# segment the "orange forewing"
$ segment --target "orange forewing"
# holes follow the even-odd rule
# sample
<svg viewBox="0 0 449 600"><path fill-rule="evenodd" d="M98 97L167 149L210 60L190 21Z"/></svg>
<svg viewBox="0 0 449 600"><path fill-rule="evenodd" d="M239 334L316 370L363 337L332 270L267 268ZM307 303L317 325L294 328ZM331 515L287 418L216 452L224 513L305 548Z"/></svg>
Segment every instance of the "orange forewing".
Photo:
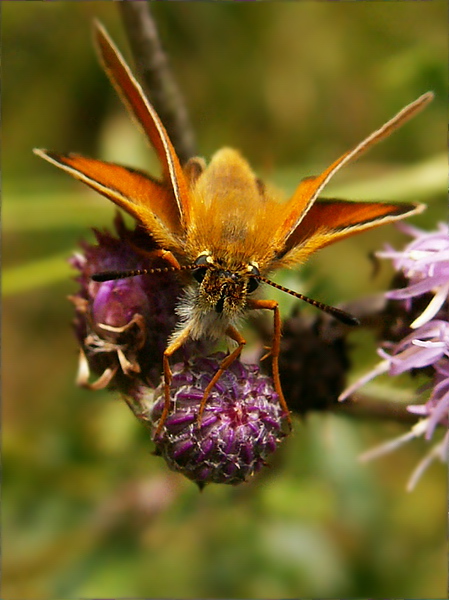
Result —
<svg viewBox="0 0 449 600"><path fill-rule="evenodd" d="M136 118L156 151L163 169L163 180L159 182L139 171L73 154L61 155L43 150L35 150L37 154L81 180L110 199L142 223L164 248L176 250L182 254L183 244L180 240L195 220L194 230L200 225L207 237L207 223L198 223L197 209L202 203L202 198L196 198L189 186L188 169L184 172L166 131L155 111L103 27L95 23L95 40L101 61L107 74L132 116ZM272 235L271 242L276 248L273 267L290 266L305 259L311 253L333 242L363 230L397 220L420 211L422 207L410 204L362 203L330 200L317 202L318 194L341 167L357 158L372 146L388 136L425 106L433 97L433 93L426 93L404 108L391 119L354 148L344 154L319 175L305 178L287 203L276 210L278 223L271 223ZM256 220L264 213L263 207L268 206L261 197L255 204L249 201L247 190L242 192L242 199L252 205L251 214L246 214L246 218ZM214 199L231 194L234 183L217 177L212 183L218 187L213 193ZM227 203L219 207L224 213L213 217L221 222L226 219ZM208 168L206 172L211 179L212 174ZM246 162L240 159L244 167Z"/></svg>
<svg viewBox="0 0 449 600"><path fill-rule="evenodd" d="M142 172L118 165L73 154L64 155L35 148L35 153L50 162L69 173L112 201L146 226L158 242L169 247L178 246L174 234L181 231L179 219L171 190Z"/></svg>
<svg viewBox="0 0 449 600"><path fill-rule="evenodd" d="M423 109L433 98L433 94L429 91L404 108L385 124L366 138L354 148L344 154L334 162L318 176L305 178L299 185L286 207L286 217L281 226L281 235L287 238L295 233L299 224L308 212L323 188L329 181L345 164L358 158L373 145L389 136L393 131L401 126L419 111ZM392 215L396 212L397 207L390 204ZM353 203L348 203L348 213L354 208ZM357 210L357 214L361 214L364 222L363 211ZM365 205L367 211L371 211L369 203ZM370 226L376 226L375 220ZM372 210L376 210L377 202ZM399 218L404 217L404 211ZM385 213L381 217L384 219Z"/></svg>
<svg viewBox="0 0 449 600"><path fill-rule="evenodd" d="M95 40L100 58L106 73L129 111L137 120L148 137L150 143L155 150L162 165L164 181L170 184L179 213L180 218L185 228L189 223L189 198L188 185L178 158L166 131L154 109L148 101L141 87L134 77L114 44L101 24L96 21L94 33ZM151 208L151 198L148 202ZM173 213L173 207L169 207Z"/></svg>
<svg viewBox="0 0 449 600"><path fill-rule="evenodd" d="M425 205L363 202L357 202L329 199L318 199L308 211L300 223L287 239L282 262L286 264L293 264L297 262L302 262L313 252L335 242L360 232L416 214L424 210Z"/></svg>

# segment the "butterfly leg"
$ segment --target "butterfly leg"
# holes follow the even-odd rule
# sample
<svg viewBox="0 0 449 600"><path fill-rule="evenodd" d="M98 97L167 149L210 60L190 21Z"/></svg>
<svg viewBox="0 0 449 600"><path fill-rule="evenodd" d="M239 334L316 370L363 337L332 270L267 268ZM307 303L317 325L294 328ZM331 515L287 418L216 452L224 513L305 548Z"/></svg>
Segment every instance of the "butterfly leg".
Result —
<svg viewBox="0 0 449 600"><path fill-rule="evenodd" d="M226 334L238 344L238 347L233 350L221 363L217 371L205 389L198 413L197 422L200 424L209 394L221 376L240 355L246 343L246 341L240 333L233 327L229 326L226 331Z"/></svg>
<svg viewBox="0 0 449 600"><path fill-rule="evenodd" d="M273 300L257 299L248 299L248 307L251 309L265 309L273 311L273 340L271 349L273 378L275 390L279 397L279 402L286 416L290 429L291 427L291 421L290 412L283 394L280 380L279 369L280 339L281 341L281 323L279 307L277 302Z"/></svg>
<svg viewBox="0 0 449 600"><path fill-rule="evenodd" d="M159 258L166 261L175 269L182 269L178 261L171 251L167 250L163 248L159 248L152 250L146 250L136 245L131 242L128 242L136 253L144 257L150 261Z"/></svg>
<svg viewBox="0 0 449 600"><path fill-rule="evenodd" d="M155 439L159 436L169 412L170 406L170 386L172 379L172 373L169 362L170 358L190 337L190 327L185 327L175 338L169 345L164 352L163 359L164 389L164 407L157 427L154 435Z"/></svg>
<svg viewBox="0 0 449 600"><path fill-rule="evenodd" d="M156 249L147 253L150 258L160 258L166 261L173 267L176 269L182 269L178 261L171 251L162 248L160 249Z"/></svg>

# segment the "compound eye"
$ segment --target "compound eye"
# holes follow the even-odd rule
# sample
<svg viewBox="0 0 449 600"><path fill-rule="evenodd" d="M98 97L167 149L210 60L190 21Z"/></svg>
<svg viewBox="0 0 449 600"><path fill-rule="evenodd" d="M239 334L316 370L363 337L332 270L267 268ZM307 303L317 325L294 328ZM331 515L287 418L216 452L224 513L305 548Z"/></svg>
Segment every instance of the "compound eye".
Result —
<svg viewBox="0 0 449 600"><path fill-rule="evenodd" d="M195 266L198 267L191 272L195 280L200 284L203 280L207 271L208 265L209 267L208 255L200 255L195 261Z"/></svg>
<svg viewBox="0 0 449 600"><path fill-rule="evenodd" d="M253 277L254 278L250 278L248 283L247 286L247 293L250 293L254 291L258 288L259 284L259 282L257 279Z"/></svg>
<svg viewBox="0 0 449 600"><path fill-rule="evenodd" d="M192 271L192 274L194 278L198 283L202 282L205 276L207 271L207 267L200 267Z"/></svg>
<svg viewBox="0 0 449 600"><path fill-rule="evenodd" d="M249 275L251 275L247 285L247 293L250 293L256 290L260 283L257 277L260 273L259 269L255 266L253 265L249 265L248 270Z"/></svg>

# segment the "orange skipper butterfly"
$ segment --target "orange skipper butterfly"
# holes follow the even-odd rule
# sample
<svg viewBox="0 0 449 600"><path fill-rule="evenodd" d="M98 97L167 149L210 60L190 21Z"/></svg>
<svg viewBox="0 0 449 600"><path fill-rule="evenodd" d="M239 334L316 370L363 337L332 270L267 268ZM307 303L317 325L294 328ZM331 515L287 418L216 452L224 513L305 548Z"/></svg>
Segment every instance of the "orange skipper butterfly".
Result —
<svg viewBox="0 0 449 600"><path fill-rule="evenodd" d="M239 320L251 309L266 309L272 311L274 322L273 342L271 350L274 385L285 414L290 414L281 389L278 365L281 331L280 314L277 301L259 298L260 284L268 284L300 298L350 324L357 320L344 312L282 287L268 279L270 273L281 268L290 268L302 263L317 250L354 234L419 213L424 209L424 205L350 201L320 198L320 193L331 178L343 166L356 159L372 146L387 137L430 102L433 96L430 91L415 100L351 150L342 155L320 174L303 179L289 200L283 203L258 179L245 159L234 149L224 148L215 153L208 166L202 158L193 158L182 166L162 123L127 65L102 26L97 24L95 28L95 40L103 67L127 108L140 125L157 154L162 167L162 177L159 181L140 171L74 154L60 154L36 148L35 153L80 180L112 201L138 221L159 246L154 254L167 260L167 268L120 273L114 272L101 273L92 277L98 281L169 270L190 272L191 279L178 306L179 323L172 335L163 357L165 405L156 434L160 431L169 411L171 378L170 357L189 339L230 337L238 345L228 354L206 388L199 413L200 418L210 392L222 374L241 353L245 340L238 328Z"/></svg>

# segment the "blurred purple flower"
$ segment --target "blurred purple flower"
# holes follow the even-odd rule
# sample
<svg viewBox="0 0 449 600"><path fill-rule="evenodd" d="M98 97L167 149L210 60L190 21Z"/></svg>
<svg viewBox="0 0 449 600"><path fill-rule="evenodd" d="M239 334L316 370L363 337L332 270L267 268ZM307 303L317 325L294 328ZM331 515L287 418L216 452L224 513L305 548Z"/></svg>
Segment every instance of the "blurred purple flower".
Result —
<svg viewBox="0 0 449 600"><path fill-rule="evenodd" d="M377 352L383 360L372 370L361 378L342 393L339 400L344 400L360 387L381 373L388 373L392 376L419 369L426 369L432 376L432 391L429 399L425 404L408 406L408 410L423 417L408 433L364 454L361 458L365 460L385 454L408 440L423 435L429 441L438 425L448 426L449 404L449 307L448 303L449 285L449 227L442 223L436 232L427 233L409 225L399 224L400 229L416 238L402 251L396 251L390 248L377 255L392 259L396 269L406 277L408 284L404 288L391 291L386 294L388 299L405 300L405 310L410 312L412 308L412 300L420 296L431 294L431 299L423 311L410 325L411 332L397 343L387 342ZM408 486L409 490L414 486L426 466L436 455L447 460L447 452L449 448L449 436L447 433L442 442L433 447L429 455L418 466L411 478Z"/></svg>

